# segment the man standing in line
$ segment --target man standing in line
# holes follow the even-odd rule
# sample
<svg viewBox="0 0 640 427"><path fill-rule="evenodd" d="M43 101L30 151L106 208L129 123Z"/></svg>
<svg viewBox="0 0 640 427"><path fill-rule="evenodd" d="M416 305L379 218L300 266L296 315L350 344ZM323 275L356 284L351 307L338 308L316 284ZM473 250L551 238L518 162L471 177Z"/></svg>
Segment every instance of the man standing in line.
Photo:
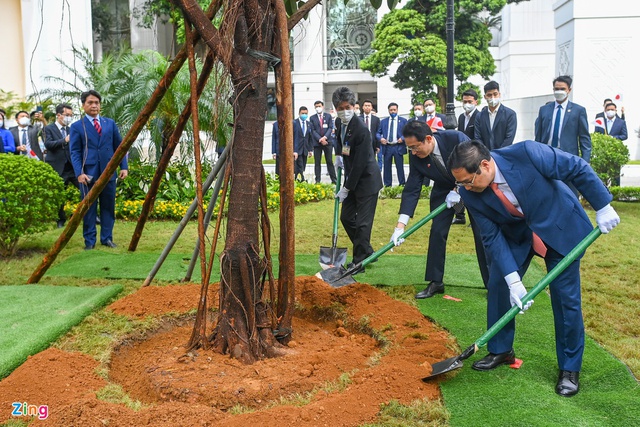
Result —
<svg viewBox="0 0 640 427"><path fill-rule="evenodd" d="M438 117L443 125L444 121L445 123L446 115L440 113L436 113L436 107L435 102L433 98L427 98L424 102L424 115L417 120L423 121L431 127L435 124L434 121Z"/></svg>
<svg viewBox="0 0 640 427"><path fill-rule="evenodd" d="M398 180L401 186L405 184L404 165L403 155L407 153L402 134L402 130L407 122L405 118L398 116L398 104L391 102L388 106L389 117L381 121L377 136L383 147L384 168L383 177L384 186L388 187L392 186L392 163L395 162Z"/></svg>
<svg viewBox="0 0 640 427"><path fill-rule="evenodd" d="M360 117L369 131L371 135L372 146L374 150L374 154L377 159L379 170L382 171L382 166L383 154L381 151L381 146L380 141L377 135L380 124L380 119L376 115L372 114L373 106L372 101L368 99L364 99L362 106L363 113Z"/></svg>
<svg viewBox="0 0 640 427"><path fill-rule="evenodd" d="M12 134L15 144L15 150L14 154L27 156L27 157L43 161L43 154L39 144L39 131L35 126L31 125L30 114L26 111L19 111L15 116L18 125L9 129Z"/></svg>
<svg viewBox="0 0 640 427"><path fill-rule="evenodd" d="M324 111L324 103L319 100L314 103L316 114L312 115L309 120L311 124L311 136L313 144L313 153L315 164L315 182L320 184L322 171L321 167L322 155L324 154L328 173L333 184L336 184L336 176L332 154L333 145L331 141L331 136L334 126L332 116Z"/></svg>
<svg viewBox="0 0 640 427"><path fill-rule="evenodd" d="M528 309L533 300L524 305L521 300L527 293L520 278L525 274L534 254L543 257L549 272L592 231L593 227L580 202L564 182L570 182L577 188L596 211L596 221L602 233L608 233L619 223L620 218L610 204L612 196L588 163L578 157L533 141L526 141L490 152L485 146L477 141L466 141L455 147L447 163L460 188L460 193L471 215L478 223L490 263L487 309L487 326L491 327L515 304L523 311ZM580 259L573 262L551 282L549 288L555 327L556 351L559 373L555 389L557 394L568 397L579 392L579 378L584 348L584 328L581 310L580 281ZM472 365L474 369L484 371L515 362L514 342L515 323L513 319L487 342L489 354Z"/></svg>
<svg viewBox="0 0 640 427"><path fill-rule="evenodd" d="M626 122L617 115L617 105L611 102L605 107L605 115L603 127L596 125L594 132L609 135L622 141L626 140L628 137Z"/></svg>
<svg viewBox="0 0 640 427"><path fill-rule="evenodd" d="M454 147L469 139L465 134L456 130L446 130L433 133L430 127L425 122L413 121L404 126L403 133L407 148L410 152L409 159L410 170L406 185L403 190L398 222L390 240L397 246L404 242L400 237L413 214L418 203L422 186L425 178L433 180L433 186L430 197L430 210L432 211L446 201L448 208L454 208L461 200L458 194L453 176L446 167L446 162ZM448 209L434 218L431 225L427 255L425 279L428 283L427 287L415 295L416 299L430 298L436 294L444 293L443 281L446 256L446 245L455 209ZM470 216L479 268L485 287L488 281L488 269L480 234L472 217Z"/></svg>
<svg viewBox="0 0 640 427"><path fill-rule="evenodd" d="M591 143L586 112L585 108L568 100L571 89L572 81L571 76L557 76L553 81L553 85L555 102L549 103L541 107L535 123L535 140L542 143L580 157L589 163L591 152Z"/></svg>
<svg viewBox="0 0 640 427"><path fill-rule="evenodd" d="M382 182L371 145L371 136L362 120L354 118L355 95L348 87L338 87L331 96L338 115L336 122L336 161L339 167L343 163L347 178L336 196L342 204L340 219L353 245L353 258L349 268L365 259L374 252L370 242L371 234L378 198L378 193L382 186ZM364 271L364 268L356 273Z"/></svg>
<svg viewBox="0 0 640 427"><path fill-rule="evenodd" d="M81 103L85 114L81 119L70 126L69 147L73 168L79 184L81 195L84 198L93 186L95 182L103 172L120 144L122 139L115 122L111 119L100 116L101 102L101 96L95 89L81 93ZM113 240L113 228L115 221L116 176L114 172L108 183L99 196L101 224L100 240L102 245L112 248L117 247ZM96 227L97 205L95 201L84 216L83 229L86 250L94 249L96 242ZM126 155L120 164L119 179L125 179L129 173Z"/></svg>
<svg viewBox="0 0 640 427"><path fill-rule="evenodd" d="M295 167L294 170L294 179L298 179L302 182L306 182L305 175L304 175L307 163L307 158L311 156L311 151L312 149L310 139L311 134L309 129L310 125L308 118L308 108L302 105L299 109L299 118L294 121L293 126L294 148Z"/></svg>
<svg viewBox="0 0 640 427"><path fill-rule="evenodd" d="M484 87L485 98L488 104L477 116L475 120L474 139L479 140L490 150L507 146L512 144L515 137L517 125L517 115L513 110L501 104L499 85L496 81L490 81Z"/></svg>
<svg viewBox="0 0 640 427"><path fill-rule="evenodd" d="M71 184L78 188L78 182L71 161L71 157L69 147L69 125L71 124L73 116L73 111L71 106L67 104L59 104L56 108L56 121L44 127L45 141L44 143L47 151L45 162L50 164L62 179L66 188ZM57 225L58 228L62 228L66 221L66 216L63 203L59 210Z"/></svg>

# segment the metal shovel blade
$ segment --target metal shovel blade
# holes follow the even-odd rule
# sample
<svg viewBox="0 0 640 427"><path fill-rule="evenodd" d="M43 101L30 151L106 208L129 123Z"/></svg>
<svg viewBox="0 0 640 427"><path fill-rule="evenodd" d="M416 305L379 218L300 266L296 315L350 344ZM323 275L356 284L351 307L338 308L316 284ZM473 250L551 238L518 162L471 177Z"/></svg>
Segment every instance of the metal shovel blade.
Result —
<svg viewBox="0 0 640 427"><path fill-rule="evenodd" d="M456 356L433 364L431 374L423 378L422 377L422 381L427 382L433 378L437 376L451 371L462 367L463 363L459 356Z"/></svg>
<svg viewBox="0 0 640 427"><path fill-rule="evenodd" d="M345 286L350 284L357 283L351 275L350 270L345 269L342 265L337 267L333 267L319 272L316 276L328 283L331 287L337 288Z"/></svg>
<svg viewBox="0 0 640 427"><path fill-rule="evenodd" d="M321 246L319 256L319 262L324 270L331 267L337 267L345 265L347 260L347 254L348 250L347 248L331 247L327 247Z"/></svg>

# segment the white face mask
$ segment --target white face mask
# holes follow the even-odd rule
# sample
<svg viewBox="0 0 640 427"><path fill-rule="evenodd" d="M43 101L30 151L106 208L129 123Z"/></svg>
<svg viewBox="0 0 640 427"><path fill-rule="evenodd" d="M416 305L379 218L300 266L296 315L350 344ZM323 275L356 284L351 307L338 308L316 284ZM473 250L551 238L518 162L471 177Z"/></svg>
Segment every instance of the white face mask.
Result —
<svg viewBox="0 0 640 427"><path fill-rule="evenodd" d="M361 115L361 111L359 109L355 109L355 111L354 109L355 115L359 116Z"/></svg>
<svg viewBox="0 0 640 427"><path fill-rule="evenodd" d="M337 116L341 119L342 123L347 124L351 121L350 120L354 117L354 110L343 110L337 112Z"/></svg>
<svg viewBox="0 0 640 427"><path fill-rule="evenodd" d="M71 116L64 116L63 118L63 122L65 126L67 126L71 124L73 120L73 117Z"/></svg>
<svg viewBox="0 0 640 427"><path fill-rule="evenodd" d="M419 109L415 109L417 110L414 110L414 113L415 117L421 117L423 115L423 111Z"/></svg>
<svg viewBox="0 0 640 427"><path fill-rule="evenodd" d="M315 110L318 113L316 114L320 114L323 113L324 109L323 107L316 107Z"/></svg>
<svg viewBox="0 0 640 427"><path fill-rule="evenodd" d="M23 126L27 126L30 125L30 119L27 117L21 117L18 122L19 124Z"/></svg>
<svg viewBox="0 0 640 427"><path fill-rule="evenodd" d="M425 110L427 114L431 114L435 112L435 106L429 105L430 106L425 106Z"/></svg>
<svg viewBox="0 0 640 427"><path fill-rule="evenodd" d="M487 99L487 102L489 106L493 107L497 107L500 103L500 98L498 97L494 97L496 98L491 98Z"/></svg>
<svg viewBox="0 0 640 427"><path fill-rule="evenodd" d="M471 112L475 109L475 105L472 103L464 103L463 106L463 108L466 113L470 113Z"/></svg>
<svg viewBox="0 0 640 427"><path fill-rule="evenodd" d="M562 90L558 90L554 91L554 96L555 100L561 103L563 101L567 98L568 94L566 91Z"/></svg>
<svg viewBox="0 0 640 427"><path fill-rule="evenodd" d="M616 111L612 110L610 110L605 112L607 118L611 119L616 116Z"/></svg>

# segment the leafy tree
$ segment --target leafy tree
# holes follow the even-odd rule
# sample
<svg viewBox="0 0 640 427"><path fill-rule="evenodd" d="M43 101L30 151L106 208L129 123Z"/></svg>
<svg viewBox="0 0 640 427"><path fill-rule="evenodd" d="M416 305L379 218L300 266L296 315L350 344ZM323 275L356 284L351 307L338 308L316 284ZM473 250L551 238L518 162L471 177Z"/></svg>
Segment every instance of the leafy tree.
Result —
<svg viewBox="0 0 640 427"><path fill-rule="evenodd" d="M631 157L628 149L623 142L611 136L598 133L591 134L592 148L590 163L592 167L606 186L619 185L619 180L621 167L627 163Z"/></svg>

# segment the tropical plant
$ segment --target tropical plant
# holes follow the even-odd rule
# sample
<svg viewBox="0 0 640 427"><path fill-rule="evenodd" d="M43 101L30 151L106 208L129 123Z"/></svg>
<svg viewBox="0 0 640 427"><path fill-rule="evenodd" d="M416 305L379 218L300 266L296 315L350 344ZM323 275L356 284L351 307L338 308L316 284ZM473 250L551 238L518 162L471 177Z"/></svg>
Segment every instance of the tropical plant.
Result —
<svg viewBox="0 0 640 427"><path fill-rule="evenodd" d="M606 186L619 185L620 170L629 160L630 154L628 149L623 142L614 137L598 133L591 134L592 149L590 163L592 167Z"/></svg>

